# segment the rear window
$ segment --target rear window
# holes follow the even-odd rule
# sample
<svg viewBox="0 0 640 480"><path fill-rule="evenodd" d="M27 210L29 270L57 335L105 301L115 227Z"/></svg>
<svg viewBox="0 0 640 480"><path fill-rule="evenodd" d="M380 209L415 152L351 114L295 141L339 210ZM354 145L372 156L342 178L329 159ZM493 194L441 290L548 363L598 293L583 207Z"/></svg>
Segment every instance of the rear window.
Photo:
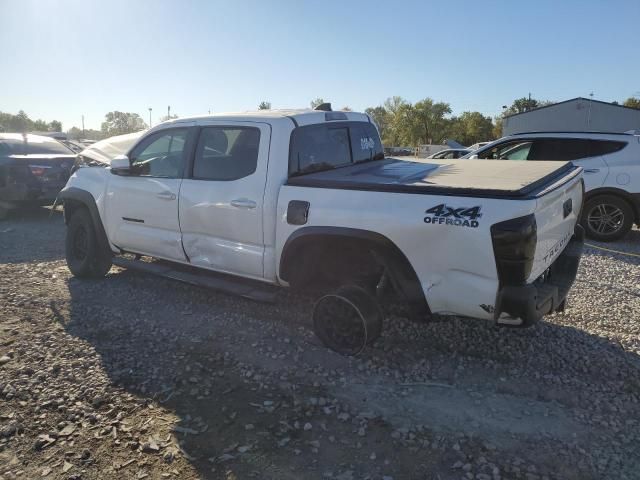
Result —
<svg viewBox="0 0 640 480"><path fill-rule="evenodd" d="M16 139L10 139L4 138L0 139L0 154L9 155L49 154L67 155L74 154L74 152L56 140L48 138L28 136L26 143L22 138Z"/></svg>
<svg viewBox="0 0 640 480"><path fill-rule="evenodd" d="M295 175L328 169L366 161L384 159L384 154L377 130L372 124L363 122L334 122L295 128L292 134L289 167L289 175Z"/></svg>
<svg viewBox="0 0 640 480"><path fill-rule="evenodd" d="M618 141L598 140L590 140L590 152L591 156L596 156L607 155L621 150L628 144L625 142Z"/></svg>

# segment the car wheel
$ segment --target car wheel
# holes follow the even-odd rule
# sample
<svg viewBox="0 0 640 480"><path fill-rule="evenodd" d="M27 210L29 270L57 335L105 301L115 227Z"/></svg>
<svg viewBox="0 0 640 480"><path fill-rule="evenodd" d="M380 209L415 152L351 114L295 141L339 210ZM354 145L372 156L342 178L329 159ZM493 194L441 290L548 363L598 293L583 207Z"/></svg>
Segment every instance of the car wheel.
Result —
<svg viewBox="0 0 640 480"><path fill-rule="evenodd" d="M631 207L623 198L613 195L601 195L593 198L587 201L584 208L581 223L584 228L588 237L597 241L608 242L617 240L623 237L631 229L633 222L633 212Z"/></svg>
<svg viewBox="0 0 640 480"><path fill-rule="evenodd" d="M380 335L382 330L383 314L378 303L374 297L361 287L353 285L342 286L334 292L323 296L315 304L313 314L314 331L325 346L343 355L356 355L362 351L366 345L373 343Z"/></svg>
<svg viewBox="0 0 640 480"><path fill-rule="evenodd" d="M65 245L67 265L74 276L84 278L94 278L103 277L110 269L112 264L111 259L111 252L104 252L99 244L93 223L88 211L83 208L74 212L68 224Z"/></svg>

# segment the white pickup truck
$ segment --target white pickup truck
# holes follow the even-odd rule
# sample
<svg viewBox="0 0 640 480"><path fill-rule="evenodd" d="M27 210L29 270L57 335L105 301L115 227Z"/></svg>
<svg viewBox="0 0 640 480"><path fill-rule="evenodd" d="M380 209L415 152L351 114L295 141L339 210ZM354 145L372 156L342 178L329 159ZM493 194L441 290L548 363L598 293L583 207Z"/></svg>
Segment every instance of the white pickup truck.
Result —
<svg viewBox="0 0 640 480"><path fill-rule="evenodd" d="M146 132L125 155L113 159L109 168L91 167L76 170L61 193L67 227L66 252L69 269L77 277L103 277L124 253L136 256L125 265L153 265L140 257L158 258L156 273L196 283L229 286L240 277L261 284L315 289L320 296L313 313L316 332L326 345L344 353L355 353L378 336L382 319L381 298L388 294L405 303L412 317L423 320L433 314L477 317L510 326L529 326L548 313L562 309L578 268L584 234L577 222L583 202L582 169L567 162L436 161L418 162L384 157L377 128L366 114L333 111L325 104L319 110L266 111L187 118L165 122ZM242 288L235 289L247 296L259 290Z"/></svg>

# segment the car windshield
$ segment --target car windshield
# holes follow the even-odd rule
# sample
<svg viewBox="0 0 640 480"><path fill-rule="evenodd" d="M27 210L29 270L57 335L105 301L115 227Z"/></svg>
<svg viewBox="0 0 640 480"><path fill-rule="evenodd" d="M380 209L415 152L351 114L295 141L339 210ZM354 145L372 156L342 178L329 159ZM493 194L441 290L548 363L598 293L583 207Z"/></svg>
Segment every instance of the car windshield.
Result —
<svg viewBox="0 0 640 480"><path fill-rule="evenodd" d="M33 136L27 135L26 138L22 136L17 136L14 138L4 138L0 137L0 154L9 155L23 155L46 154L71 155L75 152L56 140L46 137Z"/></svg>

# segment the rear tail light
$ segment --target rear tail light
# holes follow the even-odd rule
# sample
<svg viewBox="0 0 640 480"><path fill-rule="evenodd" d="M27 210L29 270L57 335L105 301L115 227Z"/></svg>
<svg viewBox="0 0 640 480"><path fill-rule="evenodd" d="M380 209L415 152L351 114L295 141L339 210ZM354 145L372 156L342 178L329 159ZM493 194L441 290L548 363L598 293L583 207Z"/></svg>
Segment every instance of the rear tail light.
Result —
<svg viewBox="0 0 640 480"><path fill-rule="evenodd" d="M498 274L501 285L521 285L525 283L531 272L533 264L537 239L537 227L534 214L525 216L498 223L491 226L491 235Z"/></svg>

